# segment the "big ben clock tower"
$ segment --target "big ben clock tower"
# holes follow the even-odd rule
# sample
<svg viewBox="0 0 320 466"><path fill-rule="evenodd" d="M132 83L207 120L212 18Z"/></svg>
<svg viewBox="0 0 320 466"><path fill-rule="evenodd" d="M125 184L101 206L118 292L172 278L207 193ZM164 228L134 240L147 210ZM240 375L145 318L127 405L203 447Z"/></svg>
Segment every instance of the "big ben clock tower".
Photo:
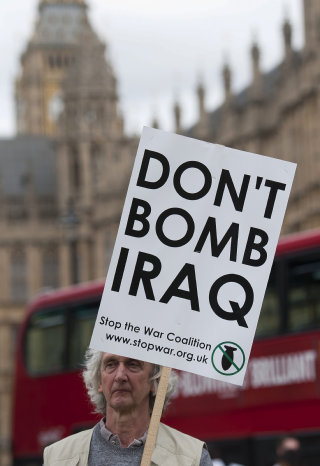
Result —
<svg viewBox="0 0 320 466"><path fill-rule="evenodd" d="M91 29L87 16L87 7L84 0L41 0L38 7L39 12L32 36L21 58L21 72L16 81L16 112L17 134L25 134L55 136L57 129L57 120L63 109L62 83L70 68L74 65L76 58L76 48L80 35L86 29Z"/></svg>

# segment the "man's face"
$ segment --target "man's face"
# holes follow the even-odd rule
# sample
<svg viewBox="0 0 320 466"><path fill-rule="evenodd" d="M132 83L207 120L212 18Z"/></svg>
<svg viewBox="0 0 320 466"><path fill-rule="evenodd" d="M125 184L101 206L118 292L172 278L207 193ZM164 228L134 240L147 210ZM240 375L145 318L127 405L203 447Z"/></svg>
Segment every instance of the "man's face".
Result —
<svg viewBox="0 0 320 466"><path fill-rule="evenodd" d="M152 364L134 359L129 358L107 353L103 353L101 363L101 379L98 390L103 393L107 402L107 410L112 409L119 412L129 412L135 410L142 413L149 412L149 395L152 388L153 384L150 380L152 369Z"/></svg>

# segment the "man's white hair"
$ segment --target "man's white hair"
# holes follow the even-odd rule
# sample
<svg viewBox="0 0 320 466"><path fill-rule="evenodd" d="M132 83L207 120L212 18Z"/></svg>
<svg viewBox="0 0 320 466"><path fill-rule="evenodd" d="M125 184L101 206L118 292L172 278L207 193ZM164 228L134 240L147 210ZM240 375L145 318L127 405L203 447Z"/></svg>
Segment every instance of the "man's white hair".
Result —
<svg viewBox="0 0 320 466"><path fill-rule="evenodd" d="M106 413L106 401L103 393L99 392L98 389L101 379L101 361L103 352L90 349L88 349L85 354L84 369L82 374L89 398L95 409L95 412L105 415ZM154 381L154 386L155 390L152 393L150 390L149 406L150 404L150 412L152 412L153 407L161 373L161 366L154 364L152 370L151 381ZM172 371L170 376L163 409L163 413L168 404L169 400L174 393L177 381L177 374Z"/></svg>

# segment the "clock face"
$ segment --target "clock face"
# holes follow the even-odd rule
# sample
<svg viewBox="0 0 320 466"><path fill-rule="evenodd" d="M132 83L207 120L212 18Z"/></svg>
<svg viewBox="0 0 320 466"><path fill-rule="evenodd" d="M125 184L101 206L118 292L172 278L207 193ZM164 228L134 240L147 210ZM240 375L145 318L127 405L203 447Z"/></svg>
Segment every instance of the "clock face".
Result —
<svg viewBox="0 0 320 466"><path fill-rule="evenodd" d="M64 105L60 92L56 92L51 98L49 101L48 108L48 116L51 121L56 122L58 119L63 110L64 106Z"/></svg>

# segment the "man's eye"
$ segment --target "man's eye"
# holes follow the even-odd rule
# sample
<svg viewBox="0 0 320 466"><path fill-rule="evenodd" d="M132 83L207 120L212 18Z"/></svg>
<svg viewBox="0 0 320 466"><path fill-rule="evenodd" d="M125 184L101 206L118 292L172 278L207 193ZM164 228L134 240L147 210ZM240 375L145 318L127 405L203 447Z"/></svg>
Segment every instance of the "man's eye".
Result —
<svg viewBox="0 0 320 466"><path fill-rule="evenodd" d="M141 366L139 362L137 361L130 361L128 364L128 365L131 369L136 370L140 369Z"/></svg>
<svg viewBox="0 0 320 466"><path fill-rule="evenodd" d="M115 362L109 362L107 363L106 363L105 367L108 369L114 368L115 366Z"/></svg>

